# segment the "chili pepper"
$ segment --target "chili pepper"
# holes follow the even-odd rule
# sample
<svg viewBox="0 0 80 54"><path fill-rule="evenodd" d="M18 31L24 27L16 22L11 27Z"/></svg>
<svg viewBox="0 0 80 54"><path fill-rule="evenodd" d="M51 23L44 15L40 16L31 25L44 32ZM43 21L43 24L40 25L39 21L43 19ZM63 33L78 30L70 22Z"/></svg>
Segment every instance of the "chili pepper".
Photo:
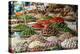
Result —
<svg viewBox="0 0 80 54"><path fill-rule="evenodd" d="M64 23L64 19L60 17L56 17L49 20L51 23Z"/></svg>
<svg viewBox="0 0 80 54"><path fill-rule="evenodd" d="M44 27L40 24L37 23L31 26L34 28L42 28Z"/></svg>

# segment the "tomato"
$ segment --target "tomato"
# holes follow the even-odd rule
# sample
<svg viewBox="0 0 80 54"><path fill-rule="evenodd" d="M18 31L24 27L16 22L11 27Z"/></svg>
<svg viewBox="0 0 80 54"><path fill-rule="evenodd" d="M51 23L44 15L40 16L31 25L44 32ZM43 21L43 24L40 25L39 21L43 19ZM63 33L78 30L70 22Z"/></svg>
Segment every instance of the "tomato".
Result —
<svg viewBox="0 0 80 54"><path fill-rule="evenodd" d="M38 20L37 22L43 25L43 26L46 25L50 24L49 20Z"/></svg>
<svg viewBox="0 0 80 54"><path fill-rule="evenodd" d="M52 23L64 23L64 19L60 17L55 17L55 18L48 20Z"/></svg>
<svg viewBox="0 0 80 54"><path fill-rule="evenodd" d="M44 20L42 23L43 25L47 25L50 24L49 20Z"/></svg>
<svg viewBox="0 0 80 54"><path fill-rule="evenodd" d="M39 28L37 29L41 28L45 27L40 24L37 23L31 26L34 28Z"/></svg>

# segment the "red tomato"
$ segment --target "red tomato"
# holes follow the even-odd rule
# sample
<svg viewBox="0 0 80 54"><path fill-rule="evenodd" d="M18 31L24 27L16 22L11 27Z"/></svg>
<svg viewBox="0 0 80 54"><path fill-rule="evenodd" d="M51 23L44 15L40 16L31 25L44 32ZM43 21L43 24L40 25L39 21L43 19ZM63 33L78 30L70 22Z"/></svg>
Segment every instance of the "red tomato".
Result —
<svg viewBox="0 0 80 54"><path fill-rule="evenodd" d="M38 20L37 22L43 25L43 26L49 24L50 24L49 20Z"/></svg>
<svg viewBox="0 0 80 54"><path fill-rule="evenodd" d="M46 25L50 24L49 20L46 20L42 21L43 26L44 25Z"/></svg>
<svg viewBox="0 0 80 54"><path fill-rule="evenodd" d="M38 28L39 29L44 27L40 24L37 23L31 26L34 28Z"/></svg>
<svg viewBox="0 0 80 54"><path fill-rule="evenodd" d="M55 18L48 20L52 23L64 23L64 19L60 17L55 17Z"/></svg>

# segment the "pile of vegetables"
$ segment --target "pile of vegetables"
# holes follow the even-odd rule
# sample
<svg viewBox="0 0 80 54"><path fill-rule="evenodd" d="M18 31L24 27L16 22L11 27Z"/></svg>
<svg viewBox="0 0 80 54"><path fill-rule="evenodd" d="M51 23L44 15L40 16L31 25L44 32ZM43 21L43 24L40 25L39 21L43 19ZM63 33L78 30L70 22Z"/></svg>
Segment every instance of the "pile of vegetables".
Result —
<svg viewBox="0 0 80 54"><path fill-rule="evenodd" d="M64 19L60 17L56 17L49 20L51 23L64 23Z"/></svg>
<svg viewBox="0 0 80 54"><path fill-rule="evenodd" d="M42 19L37 21L38 22L32 25L32 27L30 27L24 24L20 24L16 26L15 29L17 29L21 31L20 35L21 35L21 37L29 37L35 34L38 34L36 33L34 28L37 28L37 29L43 29L41 30L42 31L42 36L48 37L47 36L54 36L50 34L55 34L55 36L57 36L58 32L55 31L62 31L66 33L67 32L75 34L76 32L73 31L73 30L70 29L69 27L67 27L67 24L65 24L64 19L60 17L55 17L53 18L49 16L47 18L43 18ZM37 50L39 51L43 49L41 47L38 47L38 45L42 44L42 47L44 47L45 48L45 51L48 51L48 50L60 50L65 48L62 47L67 46L68 47L69 44L71 44L73 45L76 44L78 42L72 43L70 42L71 40L68 40L66 39L68 42L70 42L70 43L68 44L66 41L62 42L62 46L58 44L61 44L61 43L58 43L59 40L55 41L55 39L54 39L51 41L51 38L54 38L52 37L50 38L50 40L48 39L48 40L44 39L42 40L42 39L40 39L40 37L37 38L37 36L36 37L32 37L32 39L35 39L35 41L32 40L31 39L28 39L31 40L31 41L28 46L30 46L29 48L31 50L37 51ZM27 14L26 16L20 16L21 18L25 18L26 20L32 19L32 16L28 16ZM43 45L42 42L41 43L39 41L41 40L41 41L45 41ZM36 47L30 48L31 46L35 46L36 45ZM47 35L45 35L43 33L46 33ZM38 42L40 43L37 45ZM64 45L64 43L67 43ZM64 35L65 37L67 37ZM62 39L60 41L61 42ZM53 28L55 28L53 29ZM50 31L48 32L48 31ZM55 45L55 44L57 44ZM76 48L76 46L75 47ZM45 31L46 31L46 32ZM70 34L69 34L70 35ZM67 35L68 36L68 35ZM69 36L70 37L70 36ZM49 38L49 37L48 38ZM39 39L40 39L40 40ZM46 41L45 41L46 40ZM49 40L49 41L48 40ZM46 42L47 41L47 42ZM37 42L37 43L36 42ZM66 44L67 44L67 45ZM74 47L74 46L73 46ZM36 48L37 47L37 48ZM36 49L36 50L35 50Z"/></svg>
<svg viewBox="0 0 80 54"><path fill-rule="evenodd" d="M54 23L56 24L51 24L51 26L58 29L59 30L66 32L71 32L73 31L69 28L68 28L66 24L58 23Z"/></svg>
<svg viewBox="0 0 80 54"><path fill-rule="evenodd" d="M38 20L37 23L32 25L32 28L22 24L20 24L14 28L17 29L23 32L20 34L25 35L32 35L36 33L33 28L42 29L42 28L47 29L48 29L49 25L50 26L59 30L60 31L66 32L70 32L74 34L75 33L76 35L76 32L73 31L69 28L67 26L64 22L64 19L60 17L51 18L49 15L46 20ZM25 20L32 19L32 16L31 16L25 15L27 16L23 16L27 19ZM21 15L21 17L22 17L22 16Z"/></svg>
<svg viewBox="0 0 80 54"><path fill-rule="evenodd" d="M44 26L42 27L47 29L50 25L50 24L61 23L61 24L64 23L64 19L60 17L57 17L53 18L50 17L46 18L46 20L38 20L36 24L36 25L34 25L35 28L36 26L37 25ZM44 19L43 17L42 19Z"/></svg>
<svg viewBox="0 0 80 54"><path fill-rule="evenodd" d="M49 21L52 22L54 22L49 26L51 26L58 29L59 31L68 32L73 33L71 34L77 35L77 32L74 31L70 29L67 25L67 24L64 23L64 19L62 18L59 17L55 18Z"/></svg>
<svg viewBox="0 0 80 54"><path fill-rule="evenodd" d="M21 31L21 36L28 36L36 34L36 33L34 29L23 24L20 24L16 26L15 29L17 29Z"/></svg>
<svg viewBox="0 0 80 54"><path fill-rule="evenodd" d="M35 21L35 17L34 17L30 15L22 15L20 16L19 17L19 18L24 19L28 21Z"/></svg>
<svg viewBox="0 0 80 54"><path fill-rule="evenodd" d="M27 28L23 31L21 33L22 36L30 36L36 34L36 33L33 28L27 27L29 28Z"/></svg>
<svg viewBox="0 0 80 54"><path fill-rule="evenodd" d="M15 27L13 28L21 31L24 31L27 27L27 26L23 24L20 24Z"/></svg>
<svg viewBox="0 0 80 54"><path fill-rule="evenodd" d="M59 31L68 32L72 33L76 35L77 33L76 32L72 30L68 27L67 26L64 21L64 19L60 17L56 17L52 18L50 17L46 17L48 18L41 18L44 20L38 20L37 23L32 26L34 28L41 28L42 29L43 28L48 29L49 25L50 26L59 30Z"/></svg>

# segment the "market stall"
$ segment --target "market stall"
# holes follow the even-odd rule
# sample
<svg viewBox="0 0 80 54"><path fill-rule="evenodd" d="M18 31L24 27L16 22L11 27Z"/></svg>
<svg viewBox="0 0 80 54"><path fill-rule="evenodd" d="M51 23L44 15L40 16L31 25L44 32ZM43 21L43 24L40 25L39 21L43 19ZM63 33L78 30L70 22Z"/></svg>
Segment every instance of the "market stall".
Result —
<svg viewBox="0 0 80 54"><path fill-rule="evenodd" d="M78 30L77 23L78 19L77 12L77 5L73 5L61 4L57 4L43 3L27 2L14 2L13 6L14 5L13 9L14 7L14 14L11 15L11 19L9 21L11 22L10 27L11 33L13 33L9 35L12 37L9 37L11 42L10 45L11 45L10 50L10 52L27 52L42 51L60 50L69 49L77 49L78 47Z"/></svg>

